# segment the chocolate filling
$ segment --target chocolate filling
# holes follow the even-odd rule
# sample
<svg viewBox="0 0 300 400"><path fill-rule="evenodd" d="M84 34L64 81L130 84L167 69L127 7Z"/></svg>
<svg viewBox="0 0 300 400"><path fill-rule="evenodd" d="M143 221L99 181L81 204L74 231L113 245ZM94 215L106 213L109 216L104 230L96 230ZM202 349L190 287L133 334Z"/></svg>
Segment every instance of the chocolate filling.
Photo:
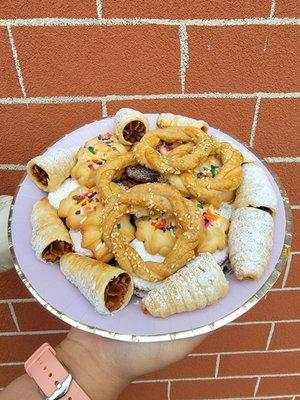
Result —
<svg viewBox="0 0 300 400"><path fill-rule="evenodd" d="M124 127L123 132L123 136L125 140L131 143L139 142L146 132L146 128L142 121L133 121L131 122L130 122Z"/></svg>
<svg viewBox="0 0 300 400"><path fill-rule="evenodd" d="M127 273L123 273L113 278L108 284L105 290L104 297L105 305L107 309L111 312L118 310L122 306L130 284L131 280L130 276Z"/></svg>
<svg viewBox="0 0 300 400"><path fill-rule="evenodd" d="M42 254L42 258L47 262L57 262L61 258L62 254L67 253L72 251L72 245L64 241L58 240L56 240L49 244L45 249Z"/></svg>
<svg viewBox="0 0 300 400"><path fill-rule="evenodd" d="M32 172L33 174L40 183L45 186L48 186L48 181L49 177L47 173L40 167L38 165L34 164L32 167Z"/></svg>
<svg viewBox="0 0 300 400"><path fill-rule="evenodd" d="M258 207L256 207L250 206L250 207L259 209L268 213L272 216L272 210L270 208L262 206Z"/></svg>
<svg viewBox="0 0 300 400"><path fill-rule="evenodd" d="M163 180L162 179L161 175L157 172L146 167L141 165L137 165L133 166L130 166L125 169L125 172L128 177L140 183L156 182L160 182Z"/></svg>

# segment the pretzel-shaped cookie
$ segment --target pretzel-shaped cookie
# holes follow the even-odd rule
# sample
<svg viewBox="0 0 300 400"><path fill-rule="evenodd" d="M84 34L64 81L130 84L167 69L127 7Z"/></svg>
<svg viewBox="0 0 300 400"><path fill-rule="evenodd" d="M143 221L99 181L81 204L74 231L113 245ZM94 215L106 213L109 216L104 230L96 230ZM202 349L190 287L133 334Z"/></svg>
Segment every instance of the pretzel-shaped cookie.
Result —
<svg viewBox="0 0 300 400"><path fill-rule="evenodd" d="M185 199L178 191L167 184L161 183L149 183L136 186L123 193L113 196L102 212L99 224L102 228L102 237L107 247L114 255L120 267L132 274L150 281L156 281L161 280L173 274L182 267L195 256L195 250L199 243L199 236L203 229L203 220L198 214L196 208L191 201ZM138 254L124 239L118 229L118 222L121 217L132 210L132 206L141 206L149 209L153 212L171 212L176 218L179 225L183 232L176 242L173 249L166 257L163 263L150 262L152 261L144 262Z"/></svg>
<svg viewBox="0 0 300 400"><path fill-rule="evenodd" d="M194 170L211 152L215 146L213 139L208 136L203 130L193 127L169 127L164 129L159 129L146 133L143 137L140 142L136 144L133 150L137 160L141 164L147 167L155 170L163 174L179 174L183 171ZM161 141L168 143L180 142L181 144L166 154L162 154L157 149Z"/></svg>
<svg viewBox="0 0 300 400"><path fill-rule="evenodd" d="M174 174L168 176L168 181L184 194L188 194L196 197L199 201L203 201L217 207L219 207L222 201L231 201L233 196L233 191L239 187L242 177L242 170L241 165L243 161L243 157L241 153L235 149L228 143L215 141L213 146L207 156L215 156L221 161L221 166L217 168L217 172L213 173L212 176L202 176L194 170L194 173L188 172L184 172L178 176Z"/></svg>

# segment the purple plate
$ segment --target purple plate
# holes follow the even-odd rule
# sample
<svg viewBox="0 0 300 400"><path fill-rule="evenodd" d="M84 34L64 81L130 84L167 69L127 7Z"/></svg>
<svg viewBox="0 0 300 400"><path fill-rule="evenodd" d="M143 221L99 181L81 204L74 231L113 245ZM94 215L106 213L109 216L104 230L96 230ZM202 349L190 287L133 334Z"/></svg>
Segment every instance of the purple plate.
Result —
<svg viewBox="0 0 300 400"><path fill-rule="evenodd" d="M274 242L270 262L262 277L259 281L237 281L233 275L227 275L230 287L228 296L216 304L201 310L179 314L163 319L153 317L142 313L138 298L134 296L127 307L113 316L103 316L96 312L92 306L79 291L75 286L68 282L60 271L59 265L49 265L43 263L36 258L31 248L31 229L30 218L33 204L45 195L27 177L23 180L15 197L10 215L9 232L10 245L16 269L23 282L37 300L48 310L62 320L78 328L103 336L125 341L146 342L169 340L193 336L214 330L228 323L243 314L262 298L272 286L285 266L289 252L291 240L291 215L288 199L277 178L270 172L262 161L238 141L216 129L210 127L209 134L228 141L253 156L257 165L264 169L277 195L279 212L275 219ZM111 117L86 125L65 136L54 144L52 148L65 148L84 144L85 141L96 136L101 132L114 132L114 121ZM156 125L157 114L148 114L151 129L155 129Z"/></svg>

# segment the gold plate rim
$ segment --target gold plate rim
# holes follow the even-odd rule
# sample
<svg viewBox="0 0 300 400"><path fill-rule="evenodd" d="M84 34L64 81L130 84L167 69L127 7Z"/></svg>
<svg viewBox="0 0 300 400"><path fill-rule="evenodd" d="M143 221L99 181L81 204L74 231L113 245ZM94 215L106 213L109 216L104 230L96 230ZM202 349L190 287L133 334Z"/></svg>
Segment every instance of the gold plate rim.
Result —
<svg viewBox="0 0 300 400"><path fill-rule="evenodd" d="M196 328L167 334L149 335L131 335L112 332L84 324L67 316L45 301L33 287L27 279L22 270L19 264L14 251L12 239L12 221L14 205L21 186L26 176L26 171L14 195L9 213L8 228L8 238L10 251L13 259L13 263L18 275L24 284L37 301L47 310L61 320L75 328L107 338L128 342L135 342L137 343L170 341L192 337L211 332L228 324L249 310L263 298L275 283L285 267L290 253L292 238L292 213L289 200L287 194L276 173L269 169L267 162L251 148L245 143L233 136L221 131L234 139L245 147L259 159L264 165L272 176L276 183L280 192L284 205L286 220L286 229L283 247L278 261L274 269L267 280L255 294L242 305L228 314L212 323ZM106 117L98 121L101 121L112 117ZM68 135L67 133L58 140ZM158 114L156 113L145 113L148 114ZM56 140L52 145L57 142Z"/></svg>

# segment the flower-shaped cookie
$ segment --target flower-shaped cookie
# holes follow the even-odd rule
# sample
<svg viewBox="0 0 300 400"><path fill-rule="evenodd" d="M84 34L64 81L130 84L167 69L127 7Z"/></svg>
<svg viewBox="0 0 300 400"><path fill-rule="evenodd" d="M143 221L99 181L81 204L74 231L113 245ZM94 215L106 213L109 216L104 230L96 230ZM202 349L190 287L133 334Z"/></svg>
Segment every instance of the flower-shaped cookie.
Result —
<svg viewBox="0 0 300 400"><path fill-rule="evenodd" d="M84 147L81 148L77 154L77 163L72 169L71 176L78 180L80 184L87 186L89 188L95 186L96 171L100 166L104 165L107 160L117 154L127 152L125 146L118 142L116 138L110 133L101 134L96 138L90 140L85 143Z"/></svg>
<svg viewBox="0 0 300 400"><path fill-rule="evenodd" d="M136 234L137 239L144 242L144 245L147 252L153 255L158 254L162 256L166 256L173 248L175 244L180 228L176 226L176 219L171 215L167 213L159 215L155 215L138 219L137 218L136 225L137 229Z"/></svg>
<svg viewBox="0 0 300 400"><path fill-rule="evenodd" d="M227 234L229 227L229 220L226 218L218 214L216 209L211 205L206 205L193 199L193 202L197 208L198 212L202 216L204 223L204 229L200 235L201 239L199 244L197 248L198 253L202 253L207 252L214 253L215 251L224 249L226 245L227 241Z"/></svg>
<svg viewBox="0 0 300 400"><path fill-rule="evenodd" d="M86 220L88 213L95 210L100 201L97 188L92 188L90 189L85 186L80 186L74 190L64 199L60 203L58 214L60 218L66 219L66 223L68 227L74 230L78 230L83 222Z"/></svg>

